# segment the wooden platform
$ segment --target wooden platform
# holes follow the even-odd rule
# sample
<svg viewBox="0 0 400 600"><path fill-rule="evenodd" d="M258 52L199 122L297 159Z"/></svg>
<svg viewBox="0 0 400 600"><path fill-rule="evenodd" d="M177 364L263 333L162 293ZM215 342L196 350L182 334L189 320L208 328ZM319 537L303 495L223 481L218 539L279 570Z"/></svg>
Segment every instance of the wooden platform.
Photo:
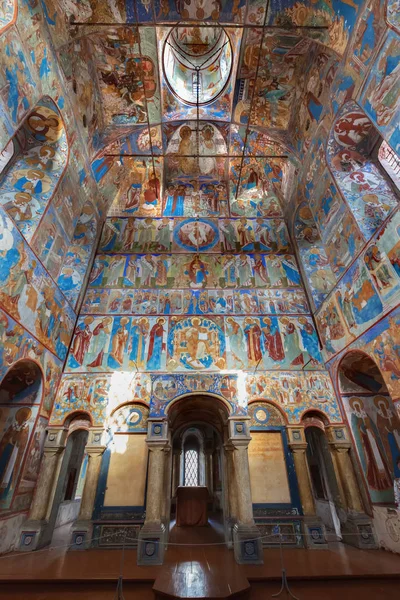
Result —
<svg viewBox="0 0 400 600"><path fill-rule="evenodd" d="M173 545L185 543L189 535L192 543L218 543L221 532L217 528L192 529L186 532L181 528L172 531L164 565L157 567L137 567L135 550L125 550L124 574L124 600L154 600L156 593L159 597L224 598L228 594L246 594L250 600L265 600L280 589L281 564L279 550L264 549L264 565L240 566L235 563L233 553L223 546ZM0 600L113 600L120 568L121 550L96 549L80 552L67 552L63 549L49 549L30 554L24 553L0 557ZM283 558L292 592L301 600L351 600L362 595L363 600L398 600L400 585L400 556L380 550L372 551L358 550L336 542L326 550L283 549ZM250 590L246 589L246 582L250 583Z"/></svg>

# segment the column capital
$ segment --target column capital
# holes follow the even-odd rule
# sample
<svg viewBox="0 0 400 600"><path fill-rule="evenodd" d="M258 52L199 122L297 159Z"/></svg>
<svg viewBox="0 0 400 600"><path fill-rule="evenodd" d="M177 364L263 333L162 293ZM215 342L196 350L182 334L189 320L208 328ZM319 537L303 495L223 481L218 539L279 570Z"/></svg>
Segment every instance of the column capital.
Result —
<svg viewBox="0 0 400 600"><path fill-rule="evenodd" d="M88 455L91 456L102 455L106 449L106 446L86 446L85 450Z"/></svg>
<svg viewBox="0 0 400 600"><path fill-rule="evenodd" d="M329 425L326 429L326 433L328 441L329 446L335 450L340 451L349 451L352 445L349 433L345 425L341 424L342 425Z"/></svg>
<svg viewBox="0 0 400 600"><path fill-rule="evenodd" d="M290 450L294 453L305 453L308 445L307 442L290 442L289 444Z"/></svg>
<svg viewBox="0 0 400 600"><path fill-rule="evenodd" d="M152 439L150 440L146 440L146 443L150 452L152 451L159 450L169 453L172 449L171 445L168 440L156 440Z"/></svg>

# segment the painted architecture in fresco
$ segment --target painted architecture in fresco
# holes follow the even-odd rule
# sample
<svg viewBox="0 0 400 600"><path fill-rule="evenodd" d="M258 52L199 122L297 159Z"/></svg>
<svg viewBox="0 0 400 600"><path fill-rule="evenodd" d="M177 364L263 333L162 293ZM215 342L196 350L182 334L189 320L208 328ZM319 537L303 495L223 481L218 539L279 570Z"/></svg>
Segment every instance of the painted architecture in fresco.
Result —
<svg viewBox="0 0 400 600"><path fill-rule="evenodd" d="M219 433L205 427L189 434L213 451L215 506L223 510L227 522L242 522L232 507L221 448L247 439L251 520L271 546L276 544L276 526L292 547L325 545L325 530L359 547L381 546L400 553L400 506L396 506L396 480L400 482L400 144L399 101L400 7L395 0L280 1L136 0L132 2L0 0L0 535L0 553L15 548L33 549L50 541L56 523L74 520L72 545L121 545L121 520L133 519L123 538L134 547L144 534L149 511L148 440L176 449L177 407L193 401L226 419ZM47 495L53 504L38 506L34 493L49 448L59 448L59 480ZM100 456L91 505L85 504L85 477L96 461ZM138 475L124 495L122 483L128 470ZM155 521L169 522L170 512L156 515ZM345 480L331 476L347 468ZM275 467L260 476L267 461ZM226 540L234 535L226 524ZM184 453L186 433L179 442Z"/></svg>

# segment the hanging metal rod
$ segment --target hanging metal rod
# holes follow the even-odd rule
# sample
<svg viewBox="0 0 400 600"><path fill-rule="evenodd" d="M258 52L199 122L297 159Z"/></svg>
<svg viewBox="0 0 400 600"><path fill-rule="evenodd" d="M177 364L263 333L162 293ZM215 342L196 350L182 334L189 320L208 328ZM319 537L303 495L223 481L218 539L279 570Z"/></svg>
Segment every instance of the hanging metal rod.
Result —
<svg viewBox="0 0 400 600"><path fill-rule="evenodd" d="M104 157L125 157L148 158L152 155L151 154L129 153L106 153L101 155ZM202 158L217 158L240 159L242 158L242 154L202 154L198 155ZM169 153L167 154L163 153L155 155L158 158L166 158L170 157L172 158L176 156L188 158L197 158L198 154L184 154L175 152L177 153ZM271 158L275 158L286 159L290 157L287 155L273 155L263 154L265 155L246 154L245 157L248 158L260 159Z"/></svg>
<svg viewBox="0 0 400 600"><path fill-rule="evenodd" d="M255 74L254 81L251 98L250 102L244 142L243 147L243 152L239 172L235 197L238 198L240 188L242 171L243 167L243 163L246 156L246 152L248 136L249 134L251 117L253 104L257 82L260 65L265 33L265 28L266 22L269 6L269 0L268 1L265 9L264 22L264 26L262 30L260 45L257 60L257 64Z"/></svg>
<svg viewBox="0 0 400 600"><path fill-rule="evenodd" d="M307 30L311 31L328 30L329 26L302 26L298 25L294 26L272 25L256 24L224 23L223 27L226 29L228 28L239 29L259 29L263 28L271 31L275 30L288 31ZM162 27L171 28L177 26L172 22L160 22L155 22L131 23L125 22L117 23L95 22L97 23L77 22L70 22L70 26L89 27L107 27L111 28L126 27ZM212 23L196 21L191 21L184 24L177 25L180 27L187 27L199 25L201 22L201 27L207 27L212 28L221 27L221 23Z"/></svg>

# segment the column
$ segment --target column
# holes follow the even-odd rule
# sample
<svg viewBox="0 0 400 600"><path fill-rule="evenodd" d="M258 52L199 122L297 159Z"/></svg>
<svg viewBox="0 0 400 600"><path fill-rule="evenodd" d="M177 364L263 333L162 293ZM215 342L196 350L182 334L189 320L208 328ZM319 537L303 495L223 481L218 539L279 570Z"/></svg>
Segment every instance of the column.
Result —
<svg viewBox="0 0 400 600"><path fill-rule="evenodd" d="M180 474L181 452L181 448L173 448L173 458L172 487L171 492L173 497L177 496L176 495L177 489L180 483Z"/></svg>
<svg viewBox="0 0 400 600"><path fill-rule="evenodd" d="M259 529L254 523L250 479L250 474L248 456L248 447L251 440L248 430L249 417L229 417L229 431L230 435L229 444L233 449L231 455L231 467L229 491L233 495L236 514L236 523L233 528L234 553L236 561L240 564L263 564L262 542ZM231 454L229 450L227 456Z"/></svg>
<svg viewBox="0 0 400 600"><path fill-rule="evenodd" d="M149 457L146 502L146 517L145 522L139 534L137 560L139 565L158 565L163 563L164 554L167 537L166 527L163 522L164 496L166 492L165 487L165 472L168 454L171 449L168 437L168 424L166 420L160 419L148 419L148 428L147 443L149 451Z"/></svg>
<svg viewBox="0 0 400 600"><path fill-rule="evenodd" d="M224 447L226 462L226 475L227 475L225 483L226 489L227 502L229 509L229 519L232 523L236 522L237 516L237 501L236 482L235 478L233 458L234 446L230 444L225 444Z"/></svg>
<svg viewBox="0 0 400 600"><path fill-rule="evenodd" d="M291 449L293 457L298 484L300 497L304 515L315 515L316 513L314 498L307 460L306 453L307 443L291 445Z"/></svg>
<svg viewBox="0 0 400 600"><path fill-rule="evenodd" d="M340 496L343 509L340 514L341 526L343 537L343 542L356 547L369 549L378 547L372 523L372 519L364 512L364 506L352 459L350 454L352 445L349 433L345 426L340 425L327 427L327 437L336 476Z"/></svg>
<svg viewBox="0 0 400 600"><path fill-rule="evenodd" d="M55 474L58 473L58 467L64 451L65 447L61 447L59 448L45 448L40 466L40 470L35 493L31 506L29 514L29 519L33 521L41 521L46 519L49 507L50 499L52 496Z"/></svg>
<svg viewBox="0 0 400 600"><path fill-rule="evenodd" d="M101 469L103 454L106 448L102 443L103 429L97 428L90 428L89 435L85 450L88 456L88 460L84 485L78 517L72 527L71 532L71 550L82 550L91 547L93 536L93 513L95 506L96 495Z"/></svg>
<svg viewBox="0 0 400 600"><path fill-rule="evenodd" d="M55 520L53 505L61 467L63 460L66 446L67 430L62 428L51 428L48 432L41 462L40 467L39 475L34 496L27 521L22 524L19 545L19 550L24 551L33 551L47 544L51 541Z"/></svg>
<svg viewBox="0 0 400 600"><path fill-rule="evenodd" d="M325 527L321 519L316 513L316 507L306 451L308 445L306 440L303 426L288 426L287 431L289 439L289 446L292 453L296 475L301 505L303 513L302 522L302 529L304 545L309 548L314 549L327 547L326 534Z"/></svg>
<svg viewBox="0 0 400 600"><path fill-rule="evenodd" d="M207 444L204 452L205 456L205 484L208 490L211 502L213 495L213 447L211 444Z"/></svg>

